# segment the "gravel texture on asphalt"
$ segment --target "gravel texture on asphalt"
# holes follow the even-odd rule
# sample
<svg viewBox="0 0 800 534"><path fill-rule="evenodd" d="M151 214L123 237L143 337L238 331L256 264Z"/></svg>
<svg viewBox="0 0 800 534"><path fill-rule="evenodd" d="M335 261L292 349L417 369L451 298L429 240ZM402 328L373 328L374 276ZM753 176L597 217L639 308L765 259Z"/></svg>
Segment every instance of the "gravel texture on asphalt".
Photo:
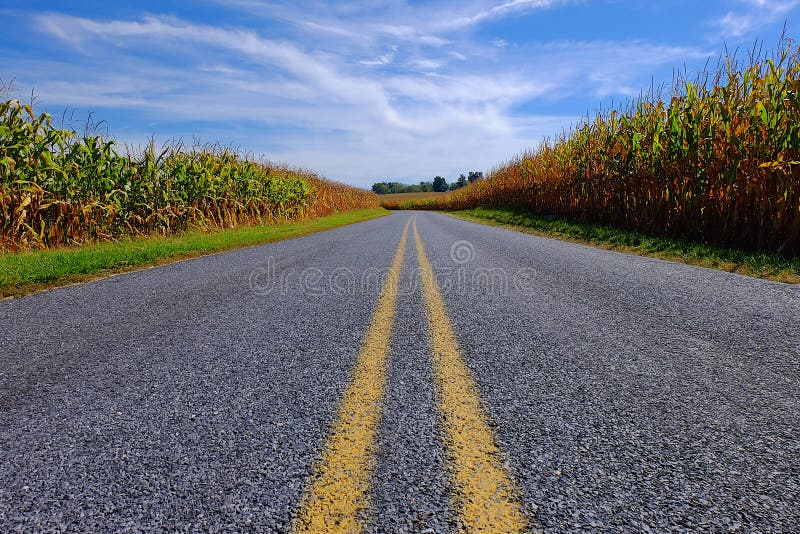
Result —
<svg viewBox="0 0 800 534"><path fill-rule="evenodd" d="M432 360L428 346L427 322L418 271L416 253L413 238L408 241L402 277L400 281L398 303L389 358L387 393L377 457L377 468L372 481L372 509L367 522L367 532L421 532L427 529L436 533L455 532L458 520L451 503L449 482L445 462L446 454L442 442L432 378Z"/></svg>
<svg viewBox="0 0 800 534"><path fill-rule="evenodd" d="M391 262L405 220L391 216L389 223L375 220L293 240L201 258L0 303L0 530L181 530L287 530L327 434L377 299L377 291L350 291L346 284L368 269L384 273ZM269 265L268 257L275 258L275 278L291 273L283 287L262 295L250 291L251 272ZM333 292L326 286L331 273L340 281ZM265 291L267 276L255 278Z"/></svg>
<svg viewBox="0 0 800 534"><path fill-rule="evenodd" d="M722 272L590 248L426 213L416 220L432 261L442 271L443 294L466 358L473 372L531 516L547 531L583 530L694 531L725 530L800 532L800 288ZM474 252L474 260L457 266L450 256L451 246L466 239ZM476 280L447 290L447 280ZM500 281L504 272L509 284L505 291ZM493 287L486 283L488 273L494 275Z"/></svg>
<svg viewBox="0 0 800 534"><path fill-rule="evenodd" d="M410 213L405 212L301 238L202 258L0 302L0 530L287 531L324 444L376 302L381 284ZM489 418L527 513L547 531L593 530L692 531L724 530L800 531L800 287L551 240L429 213L417 213L417 223L467 363L473 371ZM435 405L421 287L412 280L417 258L409 241L389 361L389 381L367 516L369 531L447 531L455 523ZM269 281L269 258L274 258L274 277L287 280L270 291L253 292L250 283Z"/></svg>

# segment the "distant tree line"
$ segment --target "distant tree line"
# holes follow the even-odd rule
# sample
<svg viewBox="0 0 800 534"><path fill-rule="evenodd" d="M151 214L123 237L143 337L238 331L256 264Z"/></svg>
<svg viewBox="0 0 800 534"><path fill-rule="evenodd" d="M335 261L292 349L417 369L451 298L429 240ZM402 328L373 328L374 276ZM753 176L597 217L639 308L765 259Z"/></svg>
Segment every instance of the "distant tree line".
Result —
<svg viewBox="0 0 800 534"><path fill-rule="evenodd" d="M465 186L482 178L483 172L470 171L467 175L461 174L458 179L453 182L448 184L445 178L437 176L431 181L422 181L418 184L414 184L410 185L397 182L378 182L372 185L372 191L378 194L409 193L418 192L443 192L455 190Z"/></svg>

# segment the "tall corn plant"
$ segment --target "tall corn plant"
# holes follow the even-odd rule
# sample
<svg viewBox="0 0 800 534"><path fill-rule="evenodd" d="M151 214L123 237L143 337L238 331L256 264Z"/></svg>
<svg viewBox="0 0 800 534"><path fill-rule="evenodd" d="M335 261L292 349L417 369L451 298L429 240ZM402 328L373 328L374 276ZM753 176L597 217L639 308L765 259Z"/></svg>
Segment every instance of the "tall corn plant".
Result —
<svg viewBox="0 0 800 534"><path fill-rule="evenodd" d="M114 142L97 136L78 136L74 131L56 128L48 114L36 115L31 107L14 100L0 102L0 249L8 250L80 243L88 240L113 239L127 235L166 234L190 228L209 229L292 220L350 209L377 206L377 198L374 194L325 180L310 172L251 161L234 152L218 147L194 147L188 150L179 144L157 149L152 142L138 154L119 154Z"/></svg>
<svg viewBox="0 0 800 534"><path fill-rule="evenodd" d="M666 100L654 92L619 109L591 117L556 140L551 140L495 169L488 177L424 207L459 209L481 206L518 208L561 217L608 224L713 243L775 251L789 255L800 255L800 50L787 40L773 57L753 57L742 67L731 57L725 57L716 73L705 73L695 80L675 79L673 94Z"/></svg>

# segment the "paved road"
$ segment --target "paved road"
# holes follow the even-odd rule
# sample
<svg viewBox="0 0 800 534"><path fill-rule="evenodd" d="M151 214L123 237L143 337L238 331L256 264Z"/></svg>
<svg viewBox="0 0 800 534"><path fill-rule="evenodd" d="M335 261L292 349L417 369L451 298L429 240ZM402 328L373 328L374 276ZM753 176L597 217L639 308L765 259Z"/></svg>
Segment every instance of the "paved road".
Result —
<svg viewBox="0 0 800 534"><path fill-rule="evenodd" d="M173 531L299 531L332 521L362 526L368 532L440 532L478 528L482 520L500 530L722 531L800 531L800 288L656 260L623 255L460 221L438 214L405 212L312 236L189 261L0 303L0 531L168 530Z"/></svg>

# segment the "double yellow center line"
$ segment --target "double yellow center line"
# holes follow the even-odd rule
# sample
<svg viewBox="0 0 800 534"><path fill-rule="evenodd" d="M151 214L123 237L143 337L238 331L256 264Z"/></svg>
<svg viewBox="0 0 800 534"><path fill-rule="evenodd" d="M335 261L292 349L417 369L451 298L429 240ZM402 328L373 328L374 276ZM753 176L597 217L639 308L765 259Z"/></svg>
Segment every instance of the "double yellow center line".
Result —
<svg viewBox="0 0 800 534"><path fill-rule="evenodd" d="M450 461L450 475L454 503L458 510L463 530L467 532L525 532L529 525L515 496L515 488L501 465L500 453L482 409L475 382L459 350L455 335L414 218L405 226L385 284L356 362L353 380L344 395L331 433L294 525L295 532L359 532L368 503L369 478L375 463L375 445L385 393L388 352L409 225L413 223L413 230L427 311L430 348L432 352L439 414Z"/></svg>

